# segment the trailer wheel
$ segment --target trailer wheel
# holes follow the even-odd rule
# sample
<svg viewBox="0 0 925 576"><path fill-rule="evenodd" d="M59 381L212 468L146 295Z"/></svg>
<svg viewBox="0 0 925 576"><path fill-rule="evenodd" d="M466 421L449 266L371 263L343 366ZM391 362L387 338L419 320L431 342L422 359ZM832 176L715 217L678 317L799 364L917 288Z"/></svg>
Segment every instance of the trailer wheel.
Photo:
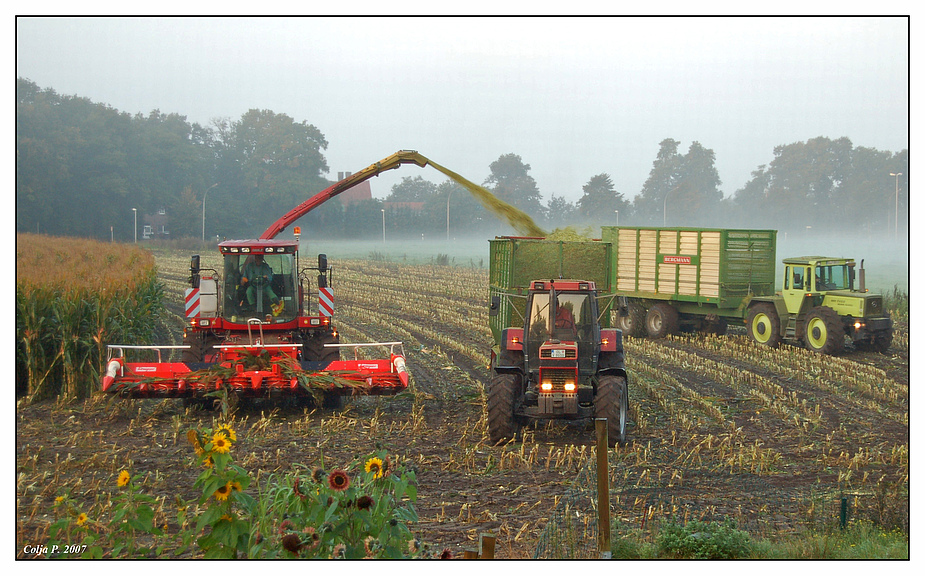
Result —
<svg viewBox="0 0 925 576"><path fill-rule="evenodd" d="M521 392L521 376L514 374L495 374L490 383L488 393L488 425L490 441L495 444L515 438L520 427L514 414L515 402Z"/></svg>
<svg viewBox="0 0 925 576"><path fill-rule="evenodd" d="M639 303L630 303L628 306L628 316L623 316L617 315L617 322L618 326L622 331L624 335L635 337L644 337L646 333L645 331L646 321L646 310Z"/></svg>
<svg viewBox="0 0 925 576"><path fill-rule="evenodd" d="M677 333L679 329L679 315L677 310L669 304L661 302L651 307L646 315L645 322L646 331L649 337L655 339L659 339Z"/></svg>
<svg viewBox="0 0 925 576"><path fill-rule="evenodd" d="M628 401L628 388L625 378L611 375L599 377L597 391L593 401L595 418L607 418L608 444L611 448L617 444L624 445L626 441L626 426L629 408Z"/></svg>
<svg viewBox="0 0 925 576"><path fill-rule="evenodd" d="M835 354L843 349L845 338L845 331L839 316L831 307L821 306L810 310L805 321L804 341L808 348L818 353L830 355Z"/></svg>
<svg viewBox="0 0 925 576"><path fill-rule="evenodd" d="M773 304L764 302L756 304L749 308L746 320L747 331L750 338L755 342L775 349L780 343L782 337L780 327L780 319Z"/></svg>

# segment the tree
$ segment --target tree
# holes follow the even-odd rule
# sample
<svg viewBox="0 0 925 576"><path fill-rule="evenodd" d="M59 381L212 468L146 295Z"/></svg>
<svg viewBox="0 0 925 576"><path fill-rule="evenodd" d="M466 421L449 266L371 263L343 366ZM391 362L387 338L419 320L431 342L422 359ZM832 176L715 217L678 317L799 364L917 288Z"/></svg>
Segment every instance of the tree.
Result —
<svg viewBox="0 0 925 576"><path fill-rule="evenodd" d="M520 156L510 153L501 156L495 161L490 164L490 174L483 184L499 199L518 208L534 218L543 218L545 210L541 202L541 196L534 179L529 175L530 165L523 162Z"/></svg>
<svg viewBox="0 0 925 576"><path fill-rule="evenodd" d="M414 177L403 177L400 183L393 185L390 193L386 200L388 202L424 202L430 198L436 192L437 186L433 183L424 179L419 175Z"/></svg>
<svg viewBox="0 0 925 576"><path fill-rule="evenodd" d="M578 209L575 204L569 202L562 196L557 196L553 193L547 205L547 216L548 227L554 229L573 225Z"/></svg>
<svg viewBox="0 0 925 576"><path fill-rule="evenodd" d="M577 211L584 223L599 225L613 225L617 223L617 211L625 217L629 216L630 203L619 193L615 190L613 182L608 174L602 173L591 178L583 187L583 196L577 201Z"/></svg>
<svg viewBox="0 0 925 576"><path fill-rule="evenodd" d="M715 219L715 214L719 211L722 194L718 187L722 183L714 166L715 156L713 151L705 148L696 141L692 143L686 156L678 153L679 141L665 138L660 144L660 148L649 176L634 203L635 214L647 225L686 225L703 224Z"/></svg>

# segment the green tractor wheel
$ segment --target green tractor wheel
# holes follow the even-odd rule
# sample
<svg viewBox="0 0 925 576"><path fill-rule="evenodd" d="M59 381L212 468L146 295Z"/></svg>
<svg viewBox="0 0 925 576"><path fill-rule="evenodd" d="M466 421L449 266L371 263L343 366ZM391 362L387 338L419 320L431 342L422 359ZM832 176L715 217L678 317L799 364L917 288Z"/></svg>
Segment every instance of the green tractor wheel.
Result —
<svg viewBox="0 0 925 576"><path fill-rule="evenodd" d="M746 323L748 334L751 339L757 343L774 348L778 346L781 340L780 319L772 303L763 302L756 304L750 308L747 316Z"/></svg>
<svg viewBox="0 0 925 576"><path fill-rule="evenodd" d="M805 322L804 341L808 348L818 353L830 355L837 354L844 347L845 332L841 321L837 313L831 308L823 306L810 309Z"/></svg>

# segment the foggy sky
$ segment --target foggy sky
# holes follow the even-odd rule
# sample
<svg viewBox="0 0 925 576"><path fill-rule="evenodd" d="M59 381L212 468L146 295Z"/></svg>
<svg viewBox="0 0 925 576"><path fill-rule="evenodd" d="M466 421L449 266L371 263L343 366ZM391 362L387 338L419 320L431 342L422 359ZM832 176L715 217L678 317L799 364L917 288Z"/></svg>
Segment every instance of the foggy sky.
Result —
<svg viewBox="0 0 925 576"><path fill-rule="evenodd" d="M553 194L575 202L593 175L610 173L617 190L631 199L644 184L663 138L678 139L683 154L694 140L713 151L726 196L745 185L752 171L773 160L773 147L818 137L849 137L854 145L896 152L909 146L909 60L908 21L904 18L766 17L744 18L323 18L207 18L17 19L17 75L64 95L78 95L129 113L177 113L206 126L215 118L238 119L250 108L268 109L314 125L326 136L330 180L340 171L356 171L398 150L410 148L480 184L489 176L489 164L503 154L516 153L528 164L545 201ZM432 169L406 166L370 181L375 196L383 198L402 177L420 176L439 184L446 177Z"/></svg>

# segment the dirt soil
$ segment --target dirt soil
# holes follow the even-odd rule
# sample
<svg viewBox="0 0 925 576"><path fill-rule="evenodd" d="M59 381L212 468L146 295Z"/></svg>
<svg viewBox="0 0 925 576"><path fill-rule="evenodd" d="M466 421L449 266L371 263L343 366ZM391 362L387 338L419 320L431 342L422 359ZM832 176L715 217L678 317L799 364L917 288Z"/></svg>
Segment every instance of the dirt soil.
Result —
<svg viewBox="0 0 925 576"><path fill-rule="evenodd" d="M611 453L613 518L629 527L644 527L655 505L664 516L710 511L711 516L732 515L745 523L770 514L756 498L775 504L821 486L863 495L908 491L908 329L899 327L904 334L885 355L848 350L835 360L852 368L882 370L881 389L894 392L892 399L845 387L844 377L821 371L827 360L810 357L779 367L705 346L701 336L689 335L656 343L626 340L628 365L640 374L631 376L631 442ZM490 343L484 323L484 284L449 298L459 322L448 322L425 303L444 290L432 282L411 282L416 273L427 279L436 272L395 265L344 263L373 287L387 274L407 278L400 307L395 296L383 299L392 306L367 300L367 290L340 291L343 338L393 339L402 330L414 392L397 397L354 398L339 412L272 405L241 407L232 416L238 435L237 462L254 475L290 470L294 464L334 467L381 446L417 473L419 522L412 530L423 540L458 557L476 547L480 533L497 536L496 558L532 558L559 503L567 492L594 487L574 485L582 469L594 457L592 424L542 423L530 427L522 441L505 446L488 445L483 386ZM67 490L88 508L103 509L122 467L147 476L145 491L164 500L162 520L172 526L175 495L193 500L196 470L185 436L190 427L211 427L220 413L186 410L180 400L125 400L95 397L75 404L46 403L17 407L17 557L26 557L23 547L45 542L56 496ZM718 377L725 367L782 389L775 402L786 410L769 409L759 384ZM799 526L806 509L795 505L775 514L774 527L785 529ZM744 331L732 329L727 341L744 343ZM385 311L394 320L386 325L375 319ZM172 312L179 313L179 301L170 301Z"/></svg>

